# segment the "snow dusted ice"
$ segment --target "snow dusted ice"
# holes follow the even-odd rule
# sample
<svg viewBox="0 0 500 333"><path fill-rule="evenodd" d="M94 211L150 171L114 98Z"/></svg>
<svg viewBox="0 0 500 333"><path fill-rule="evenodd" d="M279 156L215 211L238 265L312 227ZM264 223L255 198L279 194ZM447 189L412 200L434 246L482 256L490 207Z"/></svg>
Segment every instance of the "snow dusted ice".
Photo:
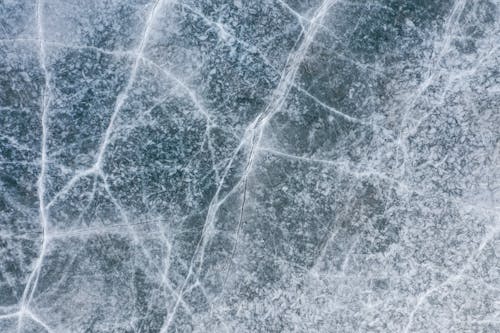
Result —
<svg viewBox="0 0 500 333"><path fill-rule="evenodd" d="M0 333L336 332L347 333L500 332L500 2L496 0L87 0L0 1Z"/></svg>

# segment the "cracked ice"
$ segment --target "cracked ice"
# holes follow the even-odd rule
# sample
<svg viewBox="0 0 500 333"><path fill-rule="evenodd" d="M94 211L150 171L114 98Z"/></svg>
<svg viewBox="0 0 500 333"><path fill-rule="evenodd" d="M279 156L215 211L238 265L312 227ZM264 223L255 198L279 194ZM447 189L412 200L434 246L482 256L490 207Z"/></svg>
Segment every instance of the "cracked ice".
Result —
<svg viewBox="0 0 500 333"><path fill-rule="evenodd" d="M118 0L112 1L36 0L0 2L0 331L8 333L193 332L500 332L500 2L496 0L367 0L247 0Z"/></svg>

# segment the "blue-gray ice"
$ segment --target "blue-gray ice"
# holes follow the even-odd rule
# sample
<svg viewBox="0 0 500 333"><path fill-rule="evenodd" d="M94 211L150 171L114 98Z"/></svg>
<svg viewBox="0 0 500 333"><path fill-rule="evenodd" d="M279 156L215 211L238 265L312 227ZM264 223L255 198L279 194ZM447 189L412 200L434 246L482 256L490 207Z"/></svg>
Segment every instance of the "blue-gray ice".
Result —
<svg viewBox="0 0 500 333"><path fill-rule="evenodd" d="M247 332L402 333L500 333L500 0L0 0L0 333L243 333Z"/></svg>

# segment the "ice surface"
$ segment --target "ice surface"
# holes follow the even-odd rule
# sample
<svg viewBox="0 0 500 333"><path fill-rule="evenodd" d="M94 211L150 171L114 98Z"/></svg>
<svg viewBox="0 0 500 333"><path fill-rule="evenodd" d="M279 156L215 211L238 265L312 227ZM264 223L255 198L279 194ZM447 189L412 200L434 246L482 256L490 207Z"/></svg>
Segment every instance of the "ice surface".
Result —
<svg viewBox="0 0 500 333"><path fill-rule="evenodd" d="M189 332L500 332L500 2L496 0L355 1L351 0L88 0L0 1L0 333Z"/></svg>

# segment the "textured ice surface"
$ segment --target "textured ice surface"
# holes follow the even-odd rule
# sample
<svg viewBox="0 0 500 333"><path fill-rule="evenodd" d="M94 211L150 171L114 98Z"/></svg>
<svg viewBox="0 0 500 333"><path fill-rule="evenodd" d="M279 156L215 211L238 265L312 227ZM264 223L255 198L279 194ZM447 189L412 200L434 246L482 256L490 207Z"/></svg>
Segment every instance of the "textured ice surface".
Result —
<svg viewBox="0 0 500 333"><path fill-rule="evenodd" d="M197 332L485 332L500 333L500 1L494 0L41 0L0 0L0 333Z"/></svg>

